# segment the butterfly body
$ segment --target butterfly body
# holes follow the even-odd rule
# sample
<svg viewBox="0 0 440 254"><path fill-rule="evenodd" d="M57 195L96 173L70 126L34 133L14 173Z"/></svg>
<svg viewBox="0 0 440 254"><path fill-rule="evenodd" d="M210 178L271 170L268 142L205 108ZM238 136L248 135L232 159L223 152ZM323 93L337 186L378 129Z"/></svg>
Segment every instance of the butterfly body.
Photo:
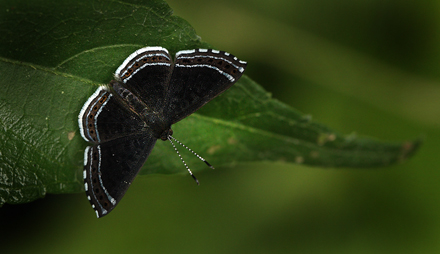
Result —
<svg viewBox="0 0 440 254"><path fill-rule="evenodd" d="M121 83L117 81L111 81L110 86L112 89L121 99L120 103L124 104L140 117L139 118L143 121L145 130L151 130L155 138L160 139L165 141L169 135L172 135L171 124L166 121L163 115L163 111L154 111L150 108L146 104L130 91L127 89L125 89Z"/></svg>
<svg viewBox="0 0 440 254"><path fill-rule="evenodd" d="M166 49L159 47L146 47L136 51L127 58L115 72L115 80L111 81L109 85L99 87L84 105L78 117L81 136L92 145L85 149L84 160L84 180L87 197L95 211L98 218L108 214L120 201L149 155L158 139L169 140L173 132L170 126L193 113L198 109L234 84L241 76L247 64L226 52L204 49L179 51L174 62Z"/></svg>

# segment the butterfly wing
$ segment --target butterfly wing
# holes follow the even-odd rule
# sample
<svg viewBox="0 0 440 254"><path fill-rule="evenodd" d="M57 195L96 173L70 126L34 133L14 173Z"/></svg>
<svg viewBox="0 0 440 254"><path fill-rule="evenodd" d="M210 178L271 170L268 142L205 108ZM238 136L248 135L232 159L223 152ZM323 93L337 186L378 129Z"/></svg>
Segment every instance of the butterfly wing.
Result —
<svg viewBox="0 0 440 254"><path fill-rule="evenodd" d="M145 127L145 123L140 118L137 113L133 112L116 94L111 93L107 87L101 86L95 92L84 105L80 113L78 118L81 134L84 139L94 144L86 148L84 156L84 178L86 193L89 200L95 210L98 217L101 217L109 213L117 204L121 199L149 155L157 139L153 137L151 130Z"/></svg>
<svg viewBox="0 0 440 254"><path fill-rule="evenodd" d="M84 156L84 180L87 197L95 211L98 218L106 215L117 205L122 198L148 157L155 144L156 140L150 132L146 132L134 135L127 136L92 146L86 148Z"/></svg>
<svg viewBox="0 0 440 254"><path fill-rule="evenodd" d="M205 104L232 86L242 75L246 67L246 62L240 60L234 56L226 52L207 49L190 50L179 51L176 56L174 67L165 101L164 116L170 124L176 123L189 115L193 113Z"/></svg>
<svg viewBox="0 0 440 254"><path fill-rule="evenodd" d="M81 136L87 141L96 144L102 143L114 139L137 133L144 131L144 123L137 114L125 107L119 98L110 92L108 87L100 86L84 105L78 117Z"/></svg>
<svg viewBox="0 0 440 254"><path fill-rule="evenodd" d="M118 68L115 73L116 78L123 84L123 86L144 102L148 106L150 110L157 112L163 108L163 104L171 75L172 69L172 60L167 50L161 47L146 47L138 50L131 54Z"/></svg>

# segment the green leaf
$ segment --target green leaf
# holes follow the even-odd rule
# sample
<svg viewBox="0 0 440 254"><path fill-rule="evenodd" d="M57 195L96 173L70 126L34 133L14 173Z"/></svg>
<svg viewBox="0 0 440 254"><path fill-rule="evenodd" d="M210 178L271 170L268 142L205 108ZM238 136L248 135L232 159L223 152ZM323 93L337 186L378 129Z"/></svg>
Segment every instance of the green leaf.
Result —
<svg viewBox="0 0 440 254"><path fill-rule="evenodd" d="M6 1L1 2L0 29L3 35L0 41L0 140L0 204L29 202L50 193L69 193L83 191L82 169L84 148L87 144L79 135L77 116L83 104L98 86L109 82L115 69L133 51L146 45L166 47L172 55L179 50L211 46L202 42L190 25L181 18L172 16L172 11L164 1L59 1L56 5L48 1ZM388 143L352 135L344 136L320 124L311 121L309 117L276 100L245 75L236 85L191 116L174 125L174 136L203 156L215 166L230 165L241 162L258 161L282 161L327 167L367 167L388 165L408 158L419 147L420 141ZM140 174L185 172L183 165L168 142L158 142ZM195 156L187 155L182 147L185 159L194 171L207 168ZM240 56L239 52L230 52Z"/></svg>

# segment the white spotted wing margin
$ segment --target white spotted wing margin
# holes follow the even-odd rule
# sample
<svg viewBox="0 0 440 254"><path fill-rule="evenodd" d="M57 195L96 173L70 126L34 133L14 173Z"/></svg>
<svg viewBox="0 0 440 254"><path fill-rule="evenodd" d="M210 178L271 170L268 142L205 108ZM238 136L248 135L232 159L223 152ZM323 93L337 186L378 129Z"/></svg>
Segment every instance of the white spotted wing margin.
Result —
<svg viewBox="0 0 440 254"><path fill-rule="evenodd" d="M101 144L87 147L85 151L84 170L83 174L86 193L88 199L98 218L103 217L113 210L122 198L148 157L157 139L150 133L146 132L141 134L115 139Z"/></svg>

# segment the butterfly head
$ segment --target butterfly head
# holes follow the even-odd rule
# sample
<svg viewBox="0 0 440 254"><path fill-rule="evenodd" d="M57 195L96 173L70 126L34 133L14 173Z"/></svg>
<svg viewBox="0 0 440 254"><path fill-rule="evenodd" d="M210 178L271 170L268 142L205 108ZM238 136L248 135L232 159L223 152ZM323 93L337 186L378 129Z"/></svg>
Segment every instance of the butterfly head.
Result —
<svg viewBox="0 0 440 254"><path fill-rule="evenodd" d="M164 141L167 141L169 137L173 135L173 132L171 128L166 129L168 130L163 131L161 135L160 134L160 139Z"/></svg>

